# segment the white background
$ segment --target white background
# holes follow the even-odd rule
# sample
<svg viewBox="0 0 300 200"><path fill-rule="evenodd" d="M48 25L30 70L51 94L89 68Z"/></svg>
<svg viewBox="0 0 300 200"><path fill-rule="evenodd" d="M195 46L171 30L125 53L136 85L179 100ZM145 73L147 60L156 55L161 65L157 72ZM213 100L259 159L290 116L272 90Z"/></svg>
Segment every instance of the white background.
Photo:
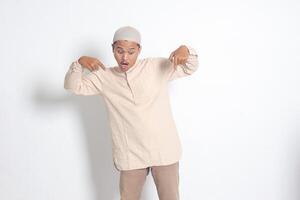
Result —
<svg viewBox="0 0 300 200"><path fill-rule="evenodd" d="M171 103L183 146L183 157L180 163L180 192L182 200L300 200L300 122L299 66L300 62L300 2L295 0L201 1L182 0L164 1L88 1L78 0L74 1L2 0L0 4L0 51L1 71L0 88L1 92L0 117L0 199L7 200L119 200L119 174L112 165L110 135L104 103L100 96L75 96L63 89L63 80L70 63L82 55L95 56L109 66L116 64L110 46L114 31L122 25L132 25L142 32L142 51L140 58L151 56L167 56L181 44L192 45L199 55L199 69L192 76L176 80L170 84ZM142 196L143 200L158 200L151 174L147 179Z"/></svg>

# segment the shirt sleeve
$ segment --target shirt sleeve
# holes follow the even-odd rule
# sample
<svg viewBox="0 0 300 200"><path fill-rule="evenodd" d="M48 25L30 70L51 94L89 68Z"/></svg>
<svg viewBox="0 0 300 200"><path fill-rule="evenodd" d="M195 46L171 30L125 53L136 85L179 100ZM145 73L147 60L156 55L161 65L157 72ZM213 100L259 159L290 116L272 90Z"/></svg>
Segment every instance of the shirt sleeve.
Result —
<svg viewBox="0 0 300 200"><path fill-rule="evenodd" d="M100 69L96 71L93 71L87 74L83 74L84 70L82 65L77 61L72 62L65 76L64 83L64 88L69 91L77 95L94 95L101 94L103 91L103 82L100 75L101 72Z"/></svg>
<svg viewBox="0 0 300 200"><path fill-rule="evenodd" d="M189 51L189 56L185 65L181 64L177 65L176 70L173 63L168 59L166 61L166 66L164 66L168 68L166 70L167 72L167 77L168 81L170 81L183 77L193 74L198 68L199 64L198 60L198 56L194 48L187 46L187 47Z"/></svg>

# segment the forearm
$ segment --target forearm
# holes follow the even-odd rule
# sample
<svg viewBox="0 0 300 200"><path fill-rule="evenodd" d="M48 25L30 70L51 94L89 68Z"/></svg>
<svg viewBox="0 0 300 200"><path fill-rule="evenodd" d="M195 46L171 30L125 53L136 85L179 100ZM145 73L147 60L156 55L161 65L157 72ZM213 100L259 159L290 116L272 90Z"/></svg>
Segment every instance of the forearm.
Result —
<svg viewBox="0 0 300 200"><path fill-rule="evenodd" d="M83 68L79 63L78 61L74 61L70 66L65 76L64 83L64 87L65 89L70 91L75 94L80 95L91 95L98 94L102 88L102 87L99 81L97 81L97 78L93 78L97 75L93 74L87 75L83 75Z"/></svg>
<svg viewBox="0 0 300 200"><path fill-rule="evenodd" d="M76 90L77 86L78 88L78 83L80 82L82 77L83 69L79 63L75 63L79 61L74 61L69 68L65 76L64 83L64 88L70 90Z"/></svg>

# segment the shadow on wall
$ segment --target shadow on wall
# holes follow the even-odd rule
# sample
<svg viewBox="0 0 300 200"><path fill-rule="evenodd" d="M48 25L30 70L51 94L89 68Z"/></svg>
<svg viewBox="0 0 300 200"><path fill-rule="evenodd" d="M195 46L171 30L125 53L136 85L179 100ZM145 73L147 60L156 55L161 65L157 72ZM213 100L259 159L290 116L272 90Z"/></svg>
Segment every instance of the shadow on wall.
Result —
<svg viewBox="0 0 300 200"><path fill-rule="evenodd" d="M117 172L114 168L112 164L111 134L108 123L107 116L104 103L101 96L77 96L70 99L74 103L79 116L81 117L82 124L83 130L84 128L83 134L85 134L86 141L91 170L90 171L92 180L94 183L94 189L97 194L97 199L114 199L117 194L119 193L118 188L118 181Z"/></svg>
<svg viewBox="0 0 300 200"><path fill-rule="evenodd" d="M39 104L46 104L50 101L56 105L63 103L65 105L72 105L71 107L78 112L78 116L80 119L82 129L81 133L85 135L81 138L86 138L87 155L89 156L90 175L92 183L93 189L96 192L95 199L99 200L106 199L116 199L119 195L119 172L114 168L112 158L111 134L108 122L104 101L102 96L81 96L73 94L65 90L65 91L72 95L68 95L63 99L50 99L54 97L45 97L44 92L38 92L37 96L35 97Z"/></svg>

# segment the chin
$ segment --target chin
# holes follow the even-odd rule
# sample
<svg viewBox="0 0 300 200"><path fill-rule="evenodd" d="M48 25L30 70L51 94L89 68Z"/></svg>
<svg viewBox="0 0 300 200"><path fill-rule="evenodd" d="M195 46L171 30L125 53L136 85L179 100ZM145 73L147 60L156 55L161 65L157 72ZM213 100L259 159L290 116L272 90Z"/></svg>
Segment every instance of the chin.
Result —
<svg viewBox="0 0 300 200"><path fill-rule="evenodd" d="M131 67L124 68L121 66L119 66L119 69L122 71L126 71Z"/></svg>

